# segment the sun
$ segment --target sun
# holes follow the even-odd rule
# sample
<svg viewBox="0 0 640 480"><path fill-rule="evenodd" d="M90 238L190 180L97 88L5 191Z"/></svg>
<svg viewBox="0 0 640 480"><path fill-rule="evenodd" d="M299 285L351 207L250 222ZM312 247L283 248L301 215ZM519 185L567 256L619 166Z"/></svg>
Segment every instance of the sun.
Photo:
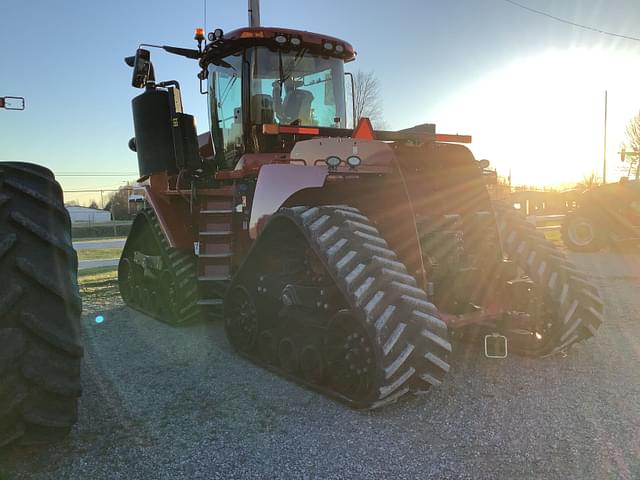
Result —
<svg viewBox="0 0 640 480"><path fill-rule="evenodd" d="M441 103L437 114L439 131L469 133L473 135L472 149L476 157L489 159L500 175L507 176L511 170L514 183L532 185L560 185L578 181L594 171L601 175L603 159L604 95L608 90L607 181L616 181L620 176L621 164L618 152L623 141L625 127L630 118L640 110L640 89L636 86L640 74L639 55L596 49L571 49L566 50L552 50L517 61L472 83L460 94Z"/></svg>

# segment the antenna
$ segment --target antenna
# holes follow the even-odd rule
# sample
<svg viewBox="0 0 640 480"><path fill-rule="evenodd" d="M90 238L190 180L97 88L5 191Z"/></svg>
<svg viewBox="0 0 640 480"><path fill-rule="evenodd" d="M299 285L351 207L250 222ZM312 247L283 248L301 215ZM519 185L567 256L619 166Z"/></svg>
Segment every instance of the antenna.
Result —
<svg viewBox="0 0 640 480"><path fill-rule="evenodd" d="M205 30L206 33L207 29L207 0L203 0L203 9L204 17L203 22L203 27Z"/></svg>
<svg viewBox="0 0 640 480"><path fill-rule="evenodd" d="M249 27L260 27L260 0L248 0L248 7Z"/></svg>

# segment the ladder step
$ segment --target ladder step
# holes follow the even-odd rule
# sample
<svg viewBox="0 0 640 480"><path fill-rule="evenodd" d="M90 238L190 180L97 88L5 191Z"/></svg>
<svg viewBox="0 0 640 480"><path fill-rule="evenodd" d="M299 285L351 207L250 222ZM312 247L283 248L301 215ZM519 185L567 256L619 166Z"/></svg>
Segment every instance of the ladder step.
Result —
<svg viewBox="0 0 640 480"><path fill-rule="evenodd" d="M221 299L204 299L198 301L197 304L203 306L219 306L223 305L223 300Z"/></svg>
<svg viewBox="0 0 640 480"><path fill-rule="evenodd" d="M226 230L222 231L209 231L199 232L200 237L201 236L224 236L231 235L233 232L230 230Z"/></svg>
<svg viewBox="0 0 640 480"><path fill-rule="evenodd" d="M216 276L200 276L198 277L198 281L204 282L215 281L230 281L232 277L230 276L232 275L220 275Z"/></svg>
<svg viewBox="0 0 640 480"><path fill-rule="evenodd" d="M233 214L235 210L231 209L211 209L209 210L201 210L200 213L205 214Z"/></svg>
<svg viewBox="0 0 640 480"><path fill-rule="evenodd" d="M233 253L221 253L217 254L203 254L199 255L199 258L203 258L208 259L206 258L213 259L225 258L229 258L233 257Z"/></svg>

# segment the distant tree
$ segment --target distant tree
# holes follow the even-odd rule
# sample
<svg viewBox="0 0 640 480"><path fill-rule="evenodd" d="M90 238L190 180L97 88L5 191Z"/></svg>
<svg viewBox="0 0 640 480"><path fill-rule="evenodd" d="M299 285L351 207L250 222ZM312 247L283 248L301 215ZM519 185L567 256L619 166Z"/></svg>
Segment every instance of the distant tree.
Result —
<svg viewBox="0 0 640 480"><path fill-rule="evenodd" d="M133 194L133 189L132 185L128 183L127 185L121 187L110 195L104 210L111 211L113 220L123 220L128 219L131 217L129 205L129 196Z"/></svg>
<svg viewBox="0 0 640 480"><path fill-rule="evenodd" d="M79 202L76 200L69 200L65 202L66 207L67 206L79 206Z"/></svg>
<svg viewBox="0 0 640 480"><path fill-rule="evenodd" d="M640 151L640 112L631 119L627 125L626 130L626 134L628 145L630 149L636 152Z"/></svg>
<svg viewBox="0 0 640 480"><path fill-rule="evenodd" d="M99 209L99 207L96 201L95 200L91 200L90 205L89 203L89 208L94 209Z"/></svg>
<svg viewBox="0 0 640 480"><path fill-rule="evenodd" d="M633 154L625 156L625 160L628 164L627 176L630 176L633 171L638 174L640 158L640 112L628 122L626 129L626 138L628 143L627 145L623 144L621 147L621 151L633 152Z"/></svg>
<svg viewBox="0 0 640 480"><path fill-rule="evenodd" d="M587 190L598 186L602 184L602 179L594 170L590 174L583 176L582 180L576 184L576 189L581 190Z"/></svg>
<svg viewBox="0 0 640 480"><path fill-rule="evenodd" d="M373 71L366 72L359 70L354 74L354 85L353 96L356 122L363 117L368 117L376 128L384 128L382 101L378 79Z"/></svg>

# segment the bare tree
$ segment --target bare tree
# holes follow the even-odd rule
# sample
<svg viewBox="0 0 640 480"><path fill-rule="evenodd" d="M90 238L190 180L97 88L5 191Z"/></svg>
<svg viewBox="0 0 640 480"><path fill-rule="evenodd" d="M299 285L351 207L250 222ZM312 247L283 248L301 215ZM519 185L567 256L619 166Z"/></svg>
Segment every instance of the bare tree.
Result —
<svg viewBox="0 0 640 480"><path fill-rule="evenodd" d="M363 117L368 117L377 128L383 128L383 114L381 94L378 80L373 71L366 72L359 70L354 74L354 88L353 95L356 121L358 121Z"/></svg>
<svg viewBox="0 0 640 480"><path fill-rule="evenodd" d="M581 190L588 190L592 188L596 187L602 184L602 180L600 176L593 170L590 174L583 176L582 180L576 184L576 189Z"/></svg>
<svg viewBox="0 0 640 480"><path fill-rule="evenodd" d="M629 165L627 175L628 177L634 170L637 178L640 171L640 112L628 122L626 129L626 134L628 145L622 144L621 151L631 151L631 155L625 155L625 159Z"/></svg>
<svg viewBox="0 0 640 480"><path fill-rule="evenodd" d="M130 218L129 197L133 192L132 184L128 183L126 185L122 186L115 192L111 194L107 203L103 209L110 211L114 220L124 220Z"/></svg>

